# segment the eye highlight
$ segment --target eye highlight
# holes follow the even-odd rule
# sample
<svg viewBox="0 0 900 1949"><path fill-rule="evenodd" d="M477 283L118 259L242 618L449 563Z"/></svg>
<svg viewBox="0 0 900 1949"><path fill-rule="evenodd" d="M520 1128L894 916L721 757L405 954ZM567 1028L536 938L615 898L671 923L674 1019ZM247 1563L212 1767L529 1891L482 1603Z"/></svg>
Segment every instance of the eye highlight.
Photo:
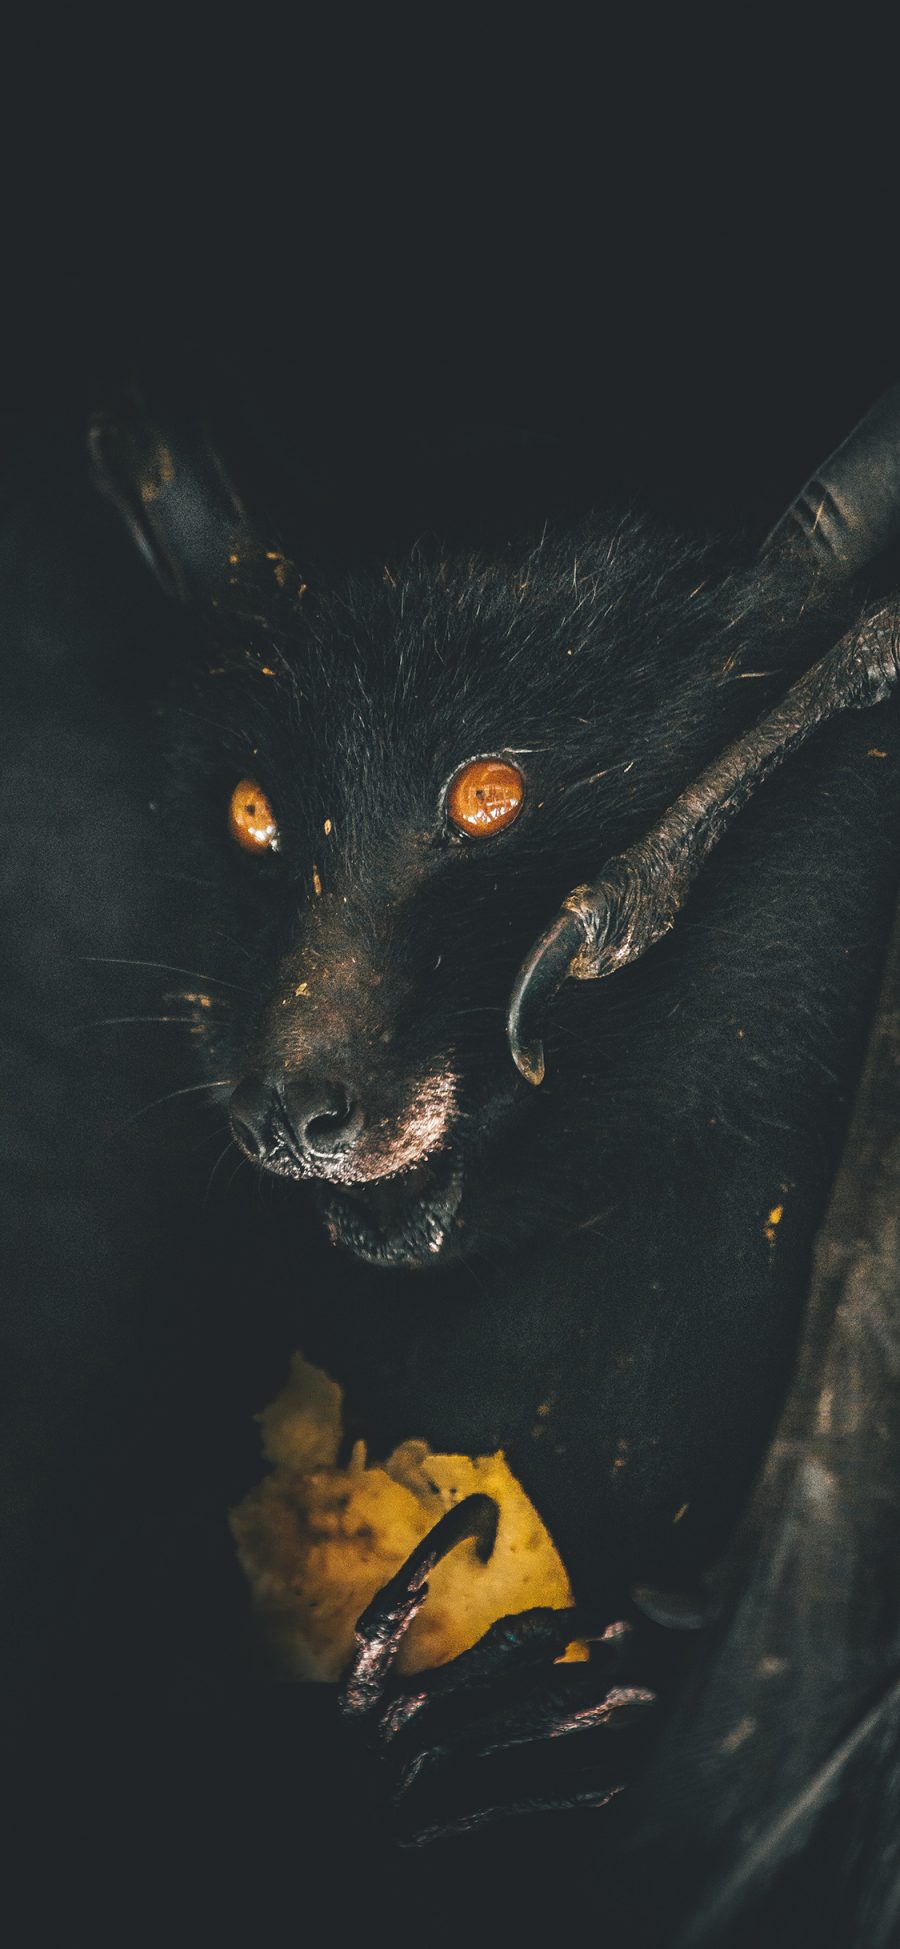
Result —
<svg viewBox="0 0 900 1949"><path fill-rule="evenodd" d="M245 850L252 853L278 850L278 829L271 803L256 781L246 778L240 781L232 792L229 807L229 830L232 838Z"/></svg>
<svg viewBox="0 0 900 1949"><path fill-rule="evenodd" d="M445 804L447 818L457 830L473 838L490 836L509 827L518 815L525 800L525 776L517 766L499 757L470 759L452 778L447 789Z"/></svg>

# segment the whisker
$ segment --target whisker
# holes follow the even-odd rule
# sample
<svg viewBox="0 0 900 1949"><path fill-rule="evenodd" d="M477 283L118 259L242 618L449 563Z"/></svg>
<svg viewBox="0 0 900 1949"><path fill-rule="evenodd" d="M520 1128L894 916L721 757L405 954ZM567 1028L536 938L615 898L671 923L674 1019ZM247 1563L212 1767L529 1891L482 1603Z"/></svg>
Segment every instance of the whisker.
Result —
<svg viewBox="0 0 900 1949"><path fill-rule="evenodd" d="M72 1025L72 1033L77 1033L106 1026L153 1023L172 1023L190 1027L198 1026L197 1016L161 1016L135 1016L112 1018L103 1018L97 1021Z"/></svg>
<svg viewBox="0 0 900 1949"><path fill-rule="evenodd" d="M217 1158L211 1170L201 1207L201 1211L205 1212L215 1177L224 1159L233 1146L233 1140L229 1135L229 1139Z"/></svg>
<svg viewBox="0 0 900 1949"><path fill-rule="evenodd" d="M467 1016L486 1013L491 1014L505 1014L505 1004L487 1004L473 1006L469 1008L454 1011L454 1021Z"/></svg>
<svg viewBox="0 0 900 1949"><path fill-rule="evenodd" d="M240 1152L235 1168L230 1177L225 1188L227 1194L241 1169L244 1165L249 1163L249 1160Z"/></svg>
<svg viewBox="0 0 900 1949"><path fill-rule="evenodd" d="M216 882L183 872L165 871L158 869L154 871L153 877L162 881L178 884L186 884L206 890L213 890L216 886Z"/></svg>
<svg viewBox="0 0 900 1949"><path fill-rule="evenodd" d="M471 1260L464 1258L462 1262L471 1279L479 1289L484 1299L490 1301L490 1292L482 1280L476 1272Z"/></svg>
<svg viewBox="0 0 900 1949"><path fill-rule="evenodd" d="M241 733L235 729L234 725L230 726L192 709L186 705L174 704L170 708L179 715L183 715L197 722L224 733L230 741L242 747L245 741Z"/></svg>
<svg viewBox="0 0 900 1949"><path fill-rule="evenodd" d="M194 1093L234 1087L234 1079L222 1079L215 1082L194 1084L171 1092L157 1098L133 1113L111 1133L113 1137L117 1136L133 1122L153 1109L177 1098Z"/></svg>
<svg viewBox="0 0 900 1949"><path fill-rule="evenodd" d="M206 973L156 961L117 957L87 955L79 957L81 961L106 965L117 965L174 972L191 978L233 988L243 993L250 992L241 985Z"/></svg>
<svg viewBox="0 0 900 1949"><path fill-rule="evenodd" d="M258 950L252 951L239 941L221 929L216 929L218 938L228 945L235 949L257 965L263 965L263 957ZM250 993L248 989L242 987L241 992Z"/></svg>
<svg viewBox="0 0 900 1949"><path fill-rule="evenodd" d="M222 1136L225 1131L231 1129L227 1123L216 1124L214 1129L208 1131L194 1144L188 1147L188 1155L193 1156L201 1149Z"/></svg>

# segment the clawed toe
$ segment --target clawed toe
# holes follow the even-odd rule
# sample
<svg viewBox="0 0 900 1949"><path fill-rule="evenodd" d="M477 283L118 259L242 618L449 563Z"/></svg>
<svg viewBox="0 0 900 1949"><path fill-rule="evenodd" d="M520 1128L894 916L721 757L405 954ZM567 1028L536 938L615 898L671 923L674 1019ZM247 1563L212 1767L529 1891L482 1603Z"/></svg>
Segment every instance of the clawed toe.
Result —
<svg viewBox="0 0 900 1949"><path fill-rule="evenodd" d="M427 1596L429 1571L457 1544L471 1539L485 1561L493 1548L498 1512L491 1497L474 1494L446 1513L362 1615L356 1629L357 1651L339 1694L342 1715L380 1758L382 1783L398 1815L400 1844L419 1846L505 1818L604 1805L618 1796L646 1750L656 1694L632 1672L632 1627L624 1618L594 1626L580 1611L540 1607L497 1620L471 1649L444 1665L402 1680L392 1675L404 1637ZM590 1663L558 1663L575 1639L591 1643ZM548 1779L544 1755L565 1749L565 1764L554 1761L555 1782ZM508 1779L513 1750L521 1748L516 1780ZM521 1792L524 1778L540 1773L534 1793Z"/></svg>

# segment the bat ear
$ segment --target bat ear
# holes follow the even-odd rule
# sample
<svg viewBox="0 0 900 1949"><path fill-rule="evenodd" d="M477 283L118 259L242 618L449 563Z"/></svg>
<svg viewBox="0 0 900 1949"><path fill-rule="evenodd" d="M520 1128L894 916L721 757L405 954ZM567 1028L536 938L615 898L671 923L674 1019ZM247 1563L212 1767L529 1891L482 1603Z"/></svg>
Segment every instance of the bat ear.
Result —
<svg viewBox="0 0 900 1949"><path fill-rule="evenodd" d="M204 601L265 624L273 623L276 611L303 587L300 572L256 531L223 460L200 425L171 424L133 392L95 413L89 428L89 450L95 484L122 515L139 549L168 593L183 601Z"/></svg>
<svg viewBox="0 0 900 1949"><path fill-rule="evenodd" d="M811 567L832 586L854 578L900 535L900 383L885 393L809 480L764 541L762 554L786 554Z"/></svg>

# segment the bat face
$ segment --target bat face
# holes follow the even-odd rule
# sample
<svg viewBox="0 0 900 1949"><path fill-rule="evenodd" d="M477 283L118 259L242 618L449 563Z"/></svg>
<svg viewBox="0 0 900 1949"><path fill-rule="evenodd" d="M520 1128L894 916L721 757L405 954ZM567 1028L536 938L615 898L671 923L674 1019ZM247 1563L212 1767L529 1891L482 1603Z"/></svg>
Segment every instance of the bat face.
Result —
<svg viewBox="0 0 900 1949"><path fill-rule="evenodd" d="M276 633L221 622L172 722L181 727L172 760L172 843L201 861L199 876L214 888L209 936L239 944L227 977L236 985L230 1010L202 1022L211 1073L236 1079L230 1114L235 1141L261 1170L310 1185L333 1240L374 1265L420 1267L578 1217L624 1142L652 1143L660 1065L654 1050L659 1019L671 1005L652 971L595 994L567 993L553 1016L554 1085L539 1094L524 1086L510 1060L504 1021L512 980L528 946L571 885L644 830L747 710L747 689L736 676L771 614L748 577L715 579L679 545L634 526L547 543L518 561L412 560L329 592L306 594Z"/></svg>

